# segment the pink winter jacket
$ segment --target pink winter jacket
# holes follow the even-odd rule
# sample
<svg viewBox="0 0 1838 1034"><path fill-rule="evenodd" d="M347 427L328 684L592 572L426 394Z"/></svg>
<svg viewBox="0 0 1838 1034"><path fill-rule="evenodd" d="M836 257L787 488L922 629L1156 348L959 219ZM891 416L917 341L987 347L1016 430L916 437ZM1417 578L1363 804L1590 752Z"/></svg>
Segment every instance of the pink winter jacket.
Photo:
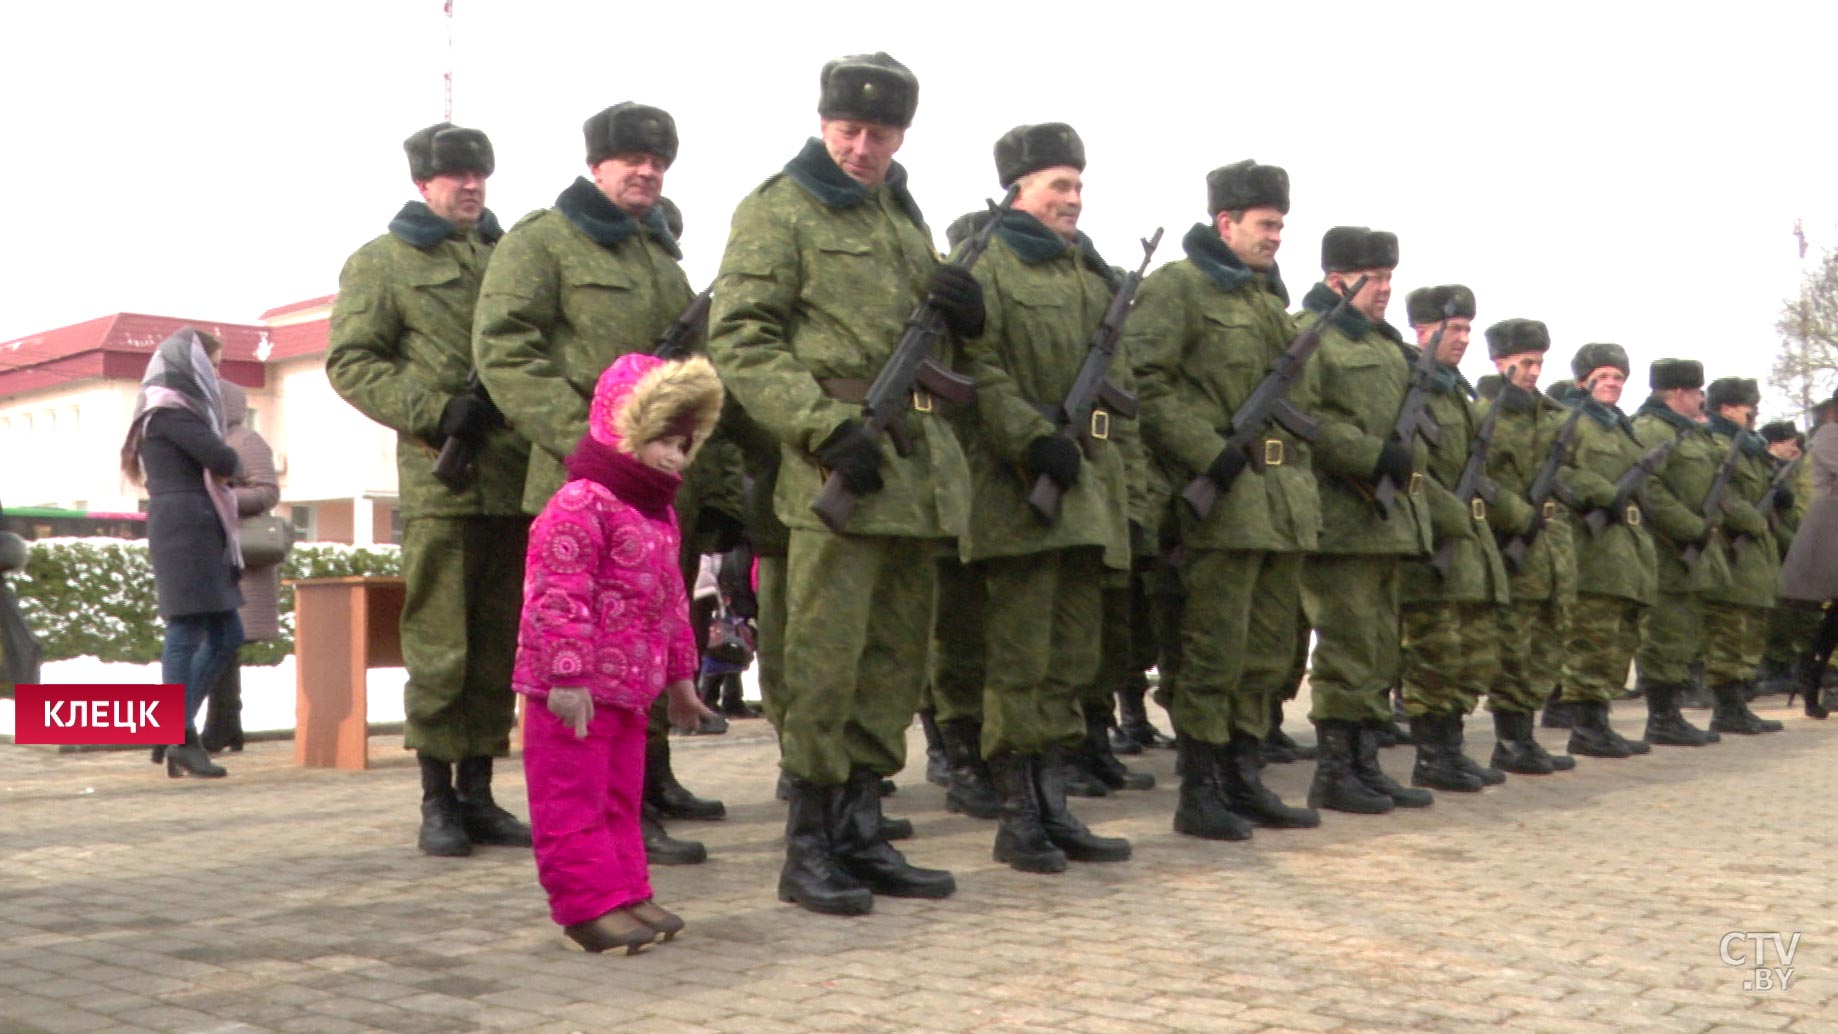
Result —
<svg viewBox="0 0 1838 1034"><path fill-rule="evenodd" d="M558 491L531 526L527 553L523 607L512 689L542 700L554 686L586 686L597 704L644 712L668 683L695 678L698 658L688 613L687 594L677 562L680 538L674 514L667 509L662 520L648 518L596 481L573 480Z"/></svg>

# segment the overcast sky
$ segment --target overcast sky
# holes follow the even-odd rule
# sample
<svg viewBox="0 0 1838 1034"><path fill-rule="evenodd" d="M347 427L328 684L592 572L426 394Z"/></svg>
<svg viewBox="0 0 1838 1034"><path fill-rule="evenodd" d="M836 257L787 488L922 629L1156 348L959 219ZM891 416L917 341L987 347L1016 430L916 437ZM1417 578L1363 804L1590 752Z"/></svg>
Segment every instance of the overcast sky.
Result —
<svg viewBox="0 0 1838 1034"><path fill-rule="evenodd" d="M1138 237L1168 227L1159 261L1180 258L1179 235L1204 215L1204 172L1245 156L1288 167L1294 201L1280 261L1295 298L1319 275L1319 240L1326 227L1349 222L1398 232L1402 254L1390 316L1401 325L1408 289L1456 280L1476 290L1481 326L1512 316L1544 319L1554 336L1551 370L1587 341L1620 341L1636 361L1629 405L1644 397L1644 364L1663 355L1701 357L1711 375L1764 376L1779 343L1773 325L1803 270L1838 241L1830 55L1838 4L1746 2L1741 7L1620 3L1095 4L1057 3L576 3L559 0L454 0L454 121L489 132L498 158L487 201L506 224L549 203L584 166L580 123L605 105L633 98L673 112L683 141L665 190L686 209L685 267L697 287L713 278L734 204L814 134L818 69L832 55L885 49L914 69L922 85L917 117L900 157L935 231L997 190L989 148L1016 123L1067 120L1087 142L1085 229L1114 264L1135 264ZM0 24L10 54L0 66L1 186L10 206L1 270L0 341L121 310L253 322L264 309L334 291L339 265L412 195L400 140L441 117L449 31L440 0L336 0L105 2L6 5ZM1478 341L1462 367L1472 378L1491 369ZM1812 247L1803 261L1791 231L1802 218Z"/></svg>

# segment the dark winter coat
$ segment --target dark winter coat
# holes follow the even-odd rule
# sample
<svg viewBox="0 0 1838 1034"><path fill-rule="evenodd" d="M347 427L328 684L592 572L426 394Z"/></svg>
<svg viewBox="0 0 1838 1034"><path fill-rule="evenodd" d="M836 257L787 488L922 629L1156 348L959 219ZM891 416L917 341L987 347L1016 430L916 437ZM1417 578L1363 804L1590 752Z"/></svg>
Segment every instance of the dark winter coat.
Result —
<svg viewBox="0 0 1838 1034"><path fill-rule="evenodd" d="M240 518L270 515L280 496L272 449L261 435L246 425L247 407L246 397L239 387L226 382L222 387L227 442L239 457L241 471L231 482ZM245 601L239 612L247 643L279 638L278 594L279 564L260 567L246 566L238 583Z"/></svg>
<svg viewBox="0 0 1838 1034"><path fill-rule="evenodd" d="M1812 470L1814 496L1799 526L1782 568L1781 596L1785 599L1819 602L1838 597L1838 425L1824 424L1810 442L1808 461Z"/></svg>
<svg viewBox="0 0 1838 1034"><path fill-rule="evenodd" d="M243 600L237 585L237 571L225 558L226 534L203 484L204 471L226 478L238 472L237 452L215 435L203 419L184 409L160 408L149 414L139 452L148 491L147 529L160 617L165 618L238 609Z"/></svg>

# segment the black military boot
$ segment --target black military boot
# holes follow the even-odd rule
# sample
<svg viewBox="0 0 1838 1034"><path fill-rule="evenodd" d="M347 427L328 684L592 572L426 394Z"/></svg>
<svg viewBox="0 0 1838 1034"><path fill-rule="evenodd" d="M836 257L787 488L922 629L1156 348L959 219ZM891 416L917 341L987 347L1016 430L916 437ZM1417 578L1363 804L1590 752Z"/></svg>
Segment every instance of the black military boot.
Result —
<svg viewBox="0 0 1838 1034"><path fill-rule="evenodd" d="M472 854L472 842L465 830L457 798L452 785L452 765L417 752L423 792L421 808L422 821L418 834L418 847L425 854L444 857L463 857Z"/></svg>
<svg viewBox="0 0 1838 1034"><path fill-rule="evenodd" d="M1236 731L1222 750L1204 744L1213 757L1216 774L1227 808L1235 814L1265 828L1314 828L1320 825L1320 814L1311 808L1289 806L1261 782L1260 764L1263 747L1269 742Z"/></svg>
<svg viewBox="0 0 1838 1034"><path fill-rule="evenodd" d="M933 709L922 709L918 713L926 746L926 759L925 780L942 788L950 788L950 763L941 728Z"/></svg>
<svg viewBox="0 0 1838 1034"><path fill-rule="evenodd" d="M1356 723L1338 720L1317 722L1319 755L1307 800L1309 807L1361 814L1383 814L1392 811L1395 803L1389 795L1373 791L1354 771L1355 753L1359 748L1359 727Z"/></svg>
<svg viewBox="0 0 1838 1034"><path fill-rule="evenodd" d="M1383 772L1378 756L1377 726L1358 726L1352 764L1354 774L1369 790L1389 797L1395 806L1409 808L1430 807L1434 802L1434 795L1427 790L1407 788ZM1391 724L1383 721L1380 725Z"/></svg>
<svg viewBox="0 0 1838 1034"><path fill-rule="evenodd" d="M939 729L949 767L945 801L946 810L985 819L997 819L1004 809L1004 799L992 782L992 769L983 762L980 752L981 726L972 719L954 719L941 724Z"/></svg>
<svg viewBox="0 0 1838 1034"><path fill-rule="evenodd" d="M1121 756L1140 756L1144 750L1143 746L1124 731L1121 722L1117 717L1115 709L1113 707L1108 735L1113 755ZM1121 697L1125 691L1119 690L1115 696Z"/></svg>
<svg viewBox="0 0 1838 1034"><path fill-rule="evenodd" d="M1711 736L1687 722L1678 709L1677 697L1681 686L1651 682L1645 687L1648 716L1643 739L1654 745L1697 747L1713 742Z"/></svg>
<svg viewBox="0 0 1838 1034"><path fill-rule="evenodd" d="M1060 764L1065 770L1064 777L1067 794L1087 798L1099 798L1109 796L1111 790L1108 784L1098 776L1081 752L1059 752L1054 755L1053 763ZM1042 764L1048 763L1043 756Z"/></svg>
<svg viewBox="0 0 1838 1034"><path fill-rule="evenodd" d="M1410 778L1412 786L1463 793L1478 792L1485 786L1480 778L1465 771L1457 761L1449 715L1427 713L1410 719L1410 731L1416 754Z"/></svg>
<svg viewBox="0 0 1838 1034"><path fill-rule="evenodd" d="M1283 700L1279 695L1271 699L1269 731L1261 744L1260 757L1264 763L1289 763L1300 760L1315 760L1318 756L1317 747L1300 745L1283 731Z"/></svg>
<svg viewBox="0 0 1838 1034"><path fill-rule="evenodd" d="M667 738L647 739L644 799L665 818L708 820L719 819L725 816L725 806L721 801L697 797L679 783L671 768L671 752Z"/></svg>
<svg viewBox="0 0 1838 1034"><path fill-rule="evenodd" d="M870 912L873 904L872 893L836 863L832 837L840 808L841 786L817 786L802 779L787 775L785 779L789 805L786 829L786 859L779 878L778 895L781 901L796 903L810 911L833 915L860 915Z"/></svg>
<svg viewBox="0 0 1838 1034"><path fill-rule="evenodd" d="M1708 709L1714 707L1713 694L1706 686L1704 678L1704 667L1702 661L1691 663L1689 669L1690 675L1689 684L1681 689L1679 701L1681 707L1695 709ZM1644 679L1636 681L1644 682Z"/></svg>
<svg viewBox="0 0 1838 1034"><path fill-rule="evenodd" d="M1744 698L1742 682L1731 682L1717 685L1713 691L1715 704L1710 728L1715 731L1740 735L1755 735L1780 731L1783 727L1781 722L1761 719L1749 709Z"/></svg>
<svg viewBox="0 0 1838 1034"><path fill-rule="evenodd" d="M1092 832L1070 812L1063 777L1065 766L1052 763L1054 751L1050 750L1032 770L1043 830L1050 841L1072 861L1099 863L1125 861L1131 857L1131 845L1126 839L1100 836Z"/></svg>
<svg viewBox="0 0 1838 1034"><path fill-rule="evenodd" d="M1452 741L1448 744L1452 749L1455 762L1466 772L1480 780L1484 786L1503 785L1507 779L1505 773L1493 767L1481 765L1465 753L1465 716L1459 712L1450 712L1448 733Z"/></svg>
<svg viewBox="0 0 1838 1034"><path fill-rule="evenodd" d="M992 858L1019 871L1046 874L1065 872L1068 867L1067 855L1049 839L1042 823L1035 774L1040 760L1038 756L1003 753L989 760L989 770L1001 800Z"/></svg>
<svg viewBox="0 0 1838 1034"><path fill-rule="evenodd" d="M1790 663L1764 656L1759 663L1750 684L1753 688L1754 696L1786 694L1794 684L1793 667Z"/></svg>
<svg viewBox="0 0 1838 1034"><path fill-rule="evenodd" d="M1804 696L1803 708L1806 716L1818 720L1827 719L1830 712L1823 699L1823 687L1819 684L1816 665L1810 661L1800 661L1795 663L1793 670L1794 681L1788 692L1787 703L1790 707L1796 694Z"/></svg>
<svg viewBox="0 0 1838 1034"><path fill-rule="evenodd" d="M881 779L876 773L864 768L855 770L841 790L841 799L832 832L836 861L841 869L875 894L915 898L944 898L956 890L955 878L947 871L914 867L883 838L879 786Z"/></svg>
<svg viewBox="0 0 1838 1034"><path fill-rule="evenodd" d="M493 759L487 755L461 759L457 764L456 781L456 795L463 828L471 843L498 846L528 847L532 845L531 827L495 803L491 791Z"/></svg>
<svg viewBox="0 0 1838 1034"><path fill-rule="evenodd" d="M1568 752L1573 755L1614 759L1626 758L1632 756L1631 744L1614 733L1607 720L1607 703L1603 701L1583 701L1573 705L1576 721L1567 745Z"/></svg>
<svg viewBox="0 0 1838 1034"><path fill-rule="evenodd" d="M1543 751L1534 738L1532 716L1529 712L1494 710L1493 714L1496 736L1496 742L1490 761L1492 767L1506 773L1529 775L1549 775L1554 771L1553 759Z"/></svg>
<svg viewBox="0 0 1838 1034"><path fill-rule="evenodd" d="M1087 741L1080 753L1085 766L1110 790L1148 790L1155 786L1155 778L1151 773L1130 771L1112 752L1109 740L1109 717L1102 712L1094 711L1086 714Z"/></svg>
<svg viewBox="0 0 1838 1034"><path fill-rule="evenodd" d="M1176 740L1179 753L1178 768L1181 779L1172 827L1178 833L1208 839L1238 841L1251 839L1254 832L1252 823L1231 810L1226 799L1220 775L1219 758L1220 747L1182 736Z"/></svg>
<svg viewBox="0 0 1838 1034"><path fill-rule="evenodd" d="M1602 706L1603 725L1606 729L1607 734L1627 746L1632 756L1651 754L1652 746L1642 738L1627 738L1622 736L1612 725L1609 721L1609 716L1612 711L1612 705L1605 702Z"/></svg>
<svg viewBox="0 0 1838 1034"><path fill-rule="evenodd" d="M1561 698L1561 686L1553 687L1545 702L1540 723L1544 728L1561 729L1569 729L1574 727L1576 705Z"/></svg>
<svg viewBox="0 0 1838 1034"><path fill-rule="evenodd" d="M643 847L650 864L667 866L701 864L707 860L707 850L702 842L690 840L681 840L670 837L664 827L662 814L647 801L641 804L640 824Z"/></svg>
<svg viewBox="0 0 1838 1034"><path fill-rule="evenodd" d="M1175 741L1164 735L1149 720L1146 705L1147 685L1133 685L1117 691L1119 718L1117 731L1143 748L1171 748L1175 746Z"/></svg>

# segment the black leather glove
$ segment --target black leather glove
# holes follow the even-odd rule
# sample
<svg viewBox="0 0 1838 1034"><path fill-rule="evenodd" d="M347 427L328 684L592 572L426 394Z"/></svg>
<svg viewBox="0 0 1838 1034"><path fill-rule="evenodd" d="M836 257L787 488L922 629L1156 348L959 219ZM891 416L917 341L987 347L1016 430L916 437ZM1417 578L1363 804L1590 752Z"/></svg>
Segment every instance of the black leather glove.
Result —
<svg viewBox="0 0 1838 1034"><path fill-rule="evenodd" d="M1030 442L1026 450L1025 463L1031 474L1046 476L1063 490L1070 489L1077 480L1082 462L1082 457L1078 446L1068 439L1056 434L1039 437Z"/></svg>
<svg viewBox="0 0 1838 1034"><path fill-rule="evenodd" d="M962 339L973 339L981 335L985 325L986 314L981 285L967 269L947 262L934 269L929 288L948 327Z"/></svg>
<svg viewBox="0 0 1838 1034"><path fill-rule="evenodd" d="M1406 446L1387 440L1383 445L1373 472L1373 480L1377 482L1383 478L1389 478L1393 485L1400 490L1407 489L1412 475L1415 471L1411 450Z"/></svg>
<svg viewBox="0 0 1838 1034"><path fill-rule="evenodd" d="M1248 460L1242 450L1229 447L1222 450L1208 466L1205 473L1217 486L1221 493L1228 492L1237 477L1248 466Z"/></svg>
<svg viewBox="0 0 1838 1034"><path fill-rule="evenodd" d="M884 485L880 470L882 458L878 440L866 430L859 421L851 419L840 426L817 448L816 455L822 466L841 475L845 485L852 494L859 496L879 491Z"/></svg>
<svg viewBox="0 0 1838 1034"><path fill-rule="evenodd" d="M468 391L449 398L439 418L438 431L444 437L457 437L468 440L478 439L499 420L498 409L490 402Z"/></svg>
<svg viewBox="0 0 1838 1034"><path fill-rule="evenodd" d="M1776 501L1775 512L1779 513L1791 511L1796 501L1796 497L1791 488L1782 483L1775 490L1775 497Z"/></svg>
<svg viewBox="0 0 1838 1034"><path fill-rule="evenodd" d="M698 512L695 530L698 534L713 535L713 547L709 552L725 554L735 548L742 540L746 531L744 523L721 510L705 507Z"/></svg>

